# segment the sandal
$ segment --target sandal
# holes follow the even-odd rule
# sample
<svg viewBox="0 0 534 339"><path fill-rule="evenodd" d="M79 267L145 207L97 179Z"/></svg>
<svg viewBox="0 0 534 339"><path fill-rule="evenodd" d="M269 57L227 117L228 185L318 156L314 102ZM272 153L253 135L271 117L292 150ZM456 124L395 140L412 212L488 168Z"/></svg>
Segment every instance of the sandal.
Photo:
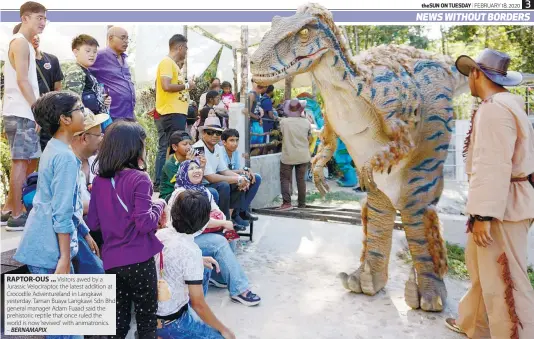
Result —
<svg viewBox="0 0 534 339"><path fill-rule="evenodd" d="M445 321L446 326L453 331L454 331L461 334L465 334L465 332L456 324L456 320L453 318L446 318Z"/></svg>

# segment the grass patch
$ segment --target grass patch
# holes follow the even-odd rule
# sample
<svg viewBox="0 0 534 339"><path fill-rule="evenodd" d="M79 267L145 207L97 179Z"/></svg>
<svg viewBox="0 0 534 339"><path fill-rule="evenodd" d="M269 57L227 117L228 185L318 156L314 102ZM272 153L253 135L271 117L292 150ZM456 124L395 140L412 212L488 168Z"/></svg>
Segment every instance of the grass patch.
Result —
<svg viewBox="0 0 534 339"><path fill-rule="evenodd" d="M469 278L465 261L465 252L463 248L455 244L451 244L447 242L446 244L448 255L448 267L449 265L448 275L455 278L463 280L468 280ZM409 250L406 248L397 253L397 257L404 261L404 262L408 264L412 264L412 259ZM527 270L530 281L534 288L534 268L530 265Z"/></svg>
<svg viewBox="0 0 534 339"><path fill-rule="evenodd" d="M455 244L451 244L447 242L446 244L448 255L448 267L449 265L448 275L455 278L463 280L467 280L469 278L467 270L465 263L465 254L463 248ZM404 262L408 264L412 264L412 260L411 255L407 247L397 253L397 257L404 261Z"/></svg>
<svg viewBox="0 0 534 339"><path fill-rule="evenodd" d="M353 202L358 201L361 199L353 193L342 191L337 191L335 192L327 192L324 199L319 192L314 192L306 196L306 202L311 203L316 201L327 202L339 201L344 202Z"/></svg>

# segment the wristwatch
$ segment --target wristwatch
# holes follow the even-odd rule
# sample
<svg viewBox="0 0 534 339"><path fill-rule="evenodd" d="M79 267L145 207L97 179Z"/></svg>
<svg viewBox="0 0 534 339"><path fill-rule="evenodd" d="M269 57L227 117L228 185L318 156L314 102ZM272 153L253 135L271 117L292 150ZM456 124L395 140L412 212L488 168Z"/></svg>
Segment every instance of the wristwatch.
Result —
<svg viewBox="0 0 534 339"><path fill-rule="evenodd" d="M485 216L475 215L470 216L476 220L481 221L492 221L493 219L493 217Z"/></svg>
<svg viewBox="0 0 534 339"><path fill-rule="evenodd" d="M243 166L243 170L247 172L250 170L249 168L245 166L244 168Z"/></svg>

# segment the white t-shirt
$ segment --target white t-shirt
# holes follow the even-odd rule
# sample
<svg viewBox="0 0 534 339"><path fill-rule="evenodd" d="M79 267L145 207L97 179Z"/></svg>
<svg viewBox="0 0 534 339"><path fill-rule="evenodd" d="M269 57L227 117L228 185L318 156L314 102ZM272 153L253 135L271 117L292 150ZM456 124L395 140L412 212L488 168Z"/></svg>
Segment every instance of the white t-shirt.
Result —
<svg viewBox="0 0 534 339"><path fill-rule="evenodd" d="M15 116L28 119L34 121L34 116L29 103L28 103L18 85L16 71L12 65L8 57L9 53L6 53L6 60L4 66L4 89L3 116ZM8 52L13 40L20 38L26 40L29 46L29 58L28 79L32 88L35 98L39 98L39 90L35 57L35 50L30 42L26 39L22 33L14 34L9 42Z"/></svg>
<svg viewBox="0 0 534 339"><path fill-rule="evenodd" d="M205 151L206 163L205 172L204 170L204 175L209 175L221 172L222 171L228 170L228 167L224 157L224 153L225 151L224 147L217 144L214 148L214 152L211 152L206 146L203 140L198 140L192 147L198 147L203 146Z"/></svg>
<svg viewBox="0 0 534 339"><path fill-rule="evenodd" d="M173 227L169 227L156 231L156 237L164 244L163 253L163 269L164 279L168 284L171 294L171 299L163 302L158 301L158 306L157 315L162 316L166 316L178 312L183 306L189 302L189 298L188 285L202 285L204 274L204 268L201 250L195 242L193 236L179 233ZM156 266L158 279L160 279L160 255L159 253L154 256L156 262Z"/></svg>

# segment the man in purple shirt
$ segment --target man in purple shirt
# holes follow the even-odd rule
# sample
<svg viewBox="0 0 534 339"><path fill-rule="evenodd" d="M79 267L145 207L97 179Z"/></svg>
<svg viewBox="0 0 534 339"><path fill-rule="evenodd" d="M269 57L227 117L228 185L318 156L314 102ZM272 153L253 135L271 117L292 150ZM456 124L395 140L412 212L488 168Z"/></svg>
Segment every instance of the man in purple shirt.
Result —
<svg viewBox="0 0 534 339"><path fill-rule="evenodd" d="M134 83L132 82L130 70L127 63L125 51L128 47L129 39L127 31L123 28L114 26L109 29L107 35L108 43L108 47L98 51L97 57L93 66L89 68L93 75L97 78L98 82L104 84L106 90L113 99L110 109L110 114L113 120L120 119L135 121L135 116L134 111L136 100Z"/></svg>

